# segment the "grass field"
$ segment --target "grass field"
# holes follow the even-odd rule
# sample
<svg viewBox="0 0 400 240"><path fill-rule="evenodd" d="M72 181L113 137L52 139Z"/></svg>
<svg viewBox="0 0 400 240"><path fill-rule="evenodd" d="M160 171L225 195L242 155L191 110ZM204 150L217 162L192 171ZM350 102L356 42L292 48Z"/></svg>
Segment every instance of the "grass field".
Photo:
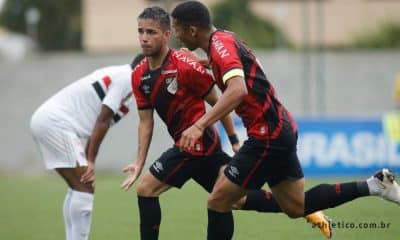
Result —
<svg viewBox="0 0 400 240"><path fill-rule="evenodd" d="M1 193L0 202L0 239L9 240L53 240L64 239L64 232L61 208L66 190L64 183L60 178L54 175L48 175L41 177L11 176L0 175L0 189ZM121 175L100 175L97 179L97 190L94 205L94 213L92 223L91 239L98 240L121 239L139 239L138 228L138 217L137 200L134 191L126 192L121 191L119 187L125 176ZM391 240L400 238L400 207L377 198L367 197L346 204L338 208L325 211L338 226L334 229L334 239L368 239ZM173 189L162 196L161 203L163 212L160 234L160 240L204 240L206 235L206 204L207 194L194 183L188 182L181 191ZM303 219L290 219L282 214L271 214L237 211L235 215L235 231L234 240L254 240L277 239L293 240L306 239L324 239L318 230L313 228ZM343 224L354 225L376 223L380 227L382 222L390 225L383 228L344 228ZM316 180L309 180L306 188L322 181ZM332 179L324 182L338 182Z"/></svg>

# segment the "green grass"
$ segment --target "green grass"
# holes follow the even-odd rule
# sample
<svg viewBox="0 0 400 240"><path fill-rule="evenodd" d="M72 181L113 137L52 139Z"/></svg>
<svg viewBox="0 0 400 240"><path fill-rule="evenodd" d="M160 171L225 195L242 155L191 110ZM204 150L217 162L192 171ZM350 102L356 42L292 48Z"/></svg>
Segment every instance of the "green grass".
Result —
<svg viewBox="0 0 400 240"><path fill-rule="evenodd" d="M61 209L66 189L65 185L59 177L54 175L47 175L43 177L5 176L3 174L0 178L0 239L25 240L53 240L64 239L64 231L62 213ZM97 181L97 190L94 205L94 213L92 223L91 239L99 240L118 239L139 239L138 228L138 213L136 196L133 190L126 192L121 191L119 187L124 177L123 175L99 175ZM206 204L207 194L199 187L190 181L180 190L173 189L161 196L161 203L163 212L160 236L160 240L204 240L206 235ZM324 211L337 223L379 223L383 222L391 224L387 229L352 229L338 228L334 229L334 239L369 239L389 240L396 239L400 234L400 207L370 196L346 204L337 208ZM235 215L235 240L246 240L283 239L289 240L308 239L323 239L321 234L303 219L290 219L282 214L269 214L238 211ZM312 180L308 181L307 188L323 181ZM337 179L323 182L336 182Z"/></svg>

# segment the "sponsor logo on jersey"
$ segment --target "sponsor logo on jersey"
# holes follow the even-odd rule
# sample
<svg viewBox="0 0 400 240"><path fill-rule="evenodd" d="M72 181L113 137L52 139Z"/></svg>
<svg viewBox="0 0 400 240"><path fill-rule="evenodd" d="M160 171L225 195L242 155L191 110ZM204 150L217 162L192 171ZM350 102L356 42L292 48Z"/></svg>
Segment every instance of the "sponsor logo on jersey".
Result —
<svg viewBox="0 0 400 240"><path fill-rule="evenodd" d="M261 127L260 128L260 132L263 136L266 132L265 127L263 126Z"/></svg>
<svg viewBox="0 0 400 240"><path fill-rule="evenodd" d="M173 74L177 73L177 69L174 69L170 70L162 70L161 73L163 75L169 74Z"/></svg>
<svg viewBox="0 0 400 240"><path fill-rule="evenodd" d="M206 72L205 68L197 61L178 51L177 50L174 54L178 60L179 60L186 63L192 67L195 70L201 73L201 74L205 74Z"/></svg>
<svg viewBox="0 0 400 240"><path fill-rule="evenodd" d="M212 41L212 46L214 47L218 54L221 58L224 58L231 55L229 53L228 51L225 47L223 43L215 36L213 36Z"/></svg>
<svg viewBox="0 0 400 240"><path fill-rule="evenodd" d="M151 78L151 76L149 73L148 75L142 76L141 80L143 80L141 81L147 80Z"/></svg>
<svg viewBox="0 0 400 240"><path fill-rule="evenodd" d="M233 178L237 178L237 177L239 174L239 172L237 168L233 166L230 166L228 172Z"/></svg>
<svg viewBox="0 0 400 240"><path fill-rule="evenodd" d="M141 87L141 89L144 93L145 94L147 95L150 94L151 90L150 92L150 86L146 84L142 84Z"/></svg>

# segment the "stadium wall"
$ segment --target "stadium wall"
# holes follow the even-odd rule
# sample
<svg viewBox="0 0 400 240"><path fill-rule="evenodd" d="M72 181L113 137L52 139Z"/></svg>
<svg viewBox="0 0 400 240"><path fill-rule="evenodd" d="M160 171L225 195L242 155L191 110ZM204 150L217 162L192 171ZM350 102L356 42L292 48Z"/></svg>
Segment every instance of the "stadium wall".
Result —
<svg viewBox="0 0 400 240"><path fill-rule="evenodd" d="M30 117L36 108L50 96L68 84L102 66L122 64L130 62L132 57L128 54L122 55L97 55L73 53L67 54L55 54L33 55L18 62L10 62L0 59L0 77L2 85L0 97L0 107L2 115L0 127L1 131L0 148L3 157L0 163L0 172L22 173L27 174L44 172L42 162L36 149L30 133L29 126ZM392 110L394 106L392 94L395 75L400 72L400 52L390 51L382 52L326 53L324 79L325 83L326 112L323 117L344 117L348 119L364 117L378 119L385 113ZM294 114L298 119L312 117L318 120L320 116L316 111L305 112L303 104L303 94L307 92L312 95L319 92L313 91L304 91L302 54L296 52L260 51L257 54L264 66L268 76L275 86L281 100ZM98 169L116 171L133 161L137 147L137 114L135 110L111 130L101 148L97 165ZM166 129L157 118L152 145L150 151L148 162L153 162L163 150L171 146L172 142L166 133ZM310 74L310 89L314 89L317 82L316 74ZM312 105L318 100L312 97ZM312 65L313 70L317 65ZM331 128L327 125L325 129Z"/></svg>

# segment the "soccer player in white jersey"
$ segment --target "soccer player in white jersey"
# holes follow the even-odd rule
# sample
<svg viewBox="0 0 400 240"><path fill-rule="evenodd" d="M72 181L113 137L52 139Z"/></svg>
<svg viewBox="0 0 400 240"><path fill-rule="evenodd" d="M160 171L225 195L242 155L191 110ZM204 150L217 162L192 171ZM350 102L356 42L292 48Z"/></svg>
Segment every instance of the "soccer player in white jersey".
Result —
<svg viewBox="0 0 400 240"><path fill-rule="evenodd" d="M40 106L32 116L30 125L33 136L47 169L55 169L68 185L68 190L64 201L63 212L67 240L83 240L88 239L90 229L93 201L95 175L94 164L99 147L110 126L126 115L133 104L131 84L131 70L143 59L143 55L138 55L131 64L101 68L69 85L50 98Z"/></svg>

